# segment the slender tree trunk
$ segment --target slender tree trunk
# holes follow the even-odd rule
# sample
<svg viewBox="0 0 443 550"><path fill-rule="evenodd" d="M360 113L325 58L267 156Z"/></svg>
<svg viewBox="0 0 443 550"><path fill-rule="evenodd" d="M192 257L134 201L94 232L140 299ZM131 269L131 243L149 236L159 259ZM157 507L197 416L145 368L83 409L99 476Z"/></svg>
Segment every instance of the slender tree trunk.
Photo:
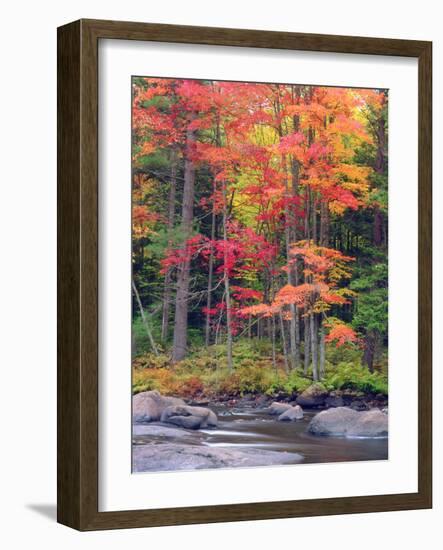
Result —
<svg viewBox="0 0 443 550"><path fill-rule="evenodd" d="M309 222L310 218L310 209L311 205L310 196L311 195L310 190L308 186L305 187L304 200L305 214L304 223L304 227L305 239L309 241L311 237L310 234L310 226Z"/></svg>
<svg viewBox="0 0 443 550"><path fill-rule="evenodd" d="M293 156L291 164L292 186L291 190L293 201L292 201L291 232L291 239L294 243L298 240L297 223L297 217L295 209L297 205L296 199L298 199L299 195L300 165L297 159ZM294 305L293 317L294 321L293 326L295 337L294 364L295 368L299 368L301 363L300 354L300 313L298 307ZM291 266L291 284L297 287L299 283L298 276L298 270L297 259ZM293 122L294 132L300 132L300 116L293 116ZM300 97L300 87L292 87L293 99Z"/></svg>
<svg viewBox="0 0 443 550"><path fill-rule="evenodd" d="M286 342L285 329L283 317L281 312L280 311L279 315L282 344L284 357L285 369L288 373L289 370L289 364L287 348Z"/></svg>
<svg viewBox="0 0 443 550"><path fill-rule="evenodd" d="M187 346L188 307L191 258L186 257L179 267L177 278L176 304L175 313L173 350L172 357L174 362L182 360L186 356ZM182 220L181 225L184 241L184 247L192 231L193 215L195 172L195 167L191 157L192 148L195 141L195 132L188 129L186 133L186 144L184 174L183 202L182 207ZM190 117L191 121L194 117Z"/></svg>
<svg viewBox="0 0 443 550"><path fill-rule="evenodd" d="M317 210L318 200L316 196L316 192L314 191L315 192L310 192L314 194L312 201L312 235L313 243L316 244L318 243L317 226Z"/></svg>
<svg viewBox="0 0 443 550"><path fill-rule="evenodd" d="M285 174L285 239L287 263L287 276L288 284L294 285L293 267L291 263L291 243L293 234L294 220L289 203L291 198L288 184L287 163L287 159L284 157L283 166ZM294 304L290 304L290 309L290 360L291 368L296 369L299 365L299 355L296 342L296 309Z"/></svg>
<svg viewBox="0 0 443 550"><path fill-rule="evenodd" d="M310 317L310 331L311 351L312 363L313 381L319 381L318 370L318 354L317 331L315 314L311 313L309 317Z"/></svg>
<svg viewBox="0 0 443 550"><path fill-rule="evenodd" d="M320 379L323 379L325 374L325 335L324 328L322 320L320 320L319 337L319 348L320 346L319 355L319 371Z"/></svg>
<svg viewBox="0 0 443 550"><path fill-rule="evenodd" d="M145 328L151 347L155 355L158 355L158 350L152 335L148 321L146 317L137 288L135 284L134 279L132 282L132 286L136 299L139 309L143 324Z"/></svg>
<svg viewBox="0 0 443 550"><path fill-rule="evenodd" d="M319 243L321 246L328 247L329 245L329 210L328 203L322 199L320 207L320 239Z"/></svg>
<svg viewBox="0 0 443 550"><path fill-rule="evenodd" d="M309 315L305 315L304 320L304 374L307 376L310 363L310 320L308 316Z"/></svg>
<svg viewBox="0 0 443 550"><path fill-rule="evenodd" d="M170 185L168 204L168 220L167 229L170 238L174 226L175 216L176 187L177 171L177 152L175 146L171 151L171 156L170 160L171 164ZM163 343L168 339L169 318L171 297L171 271L169 268L165 275L164 282L163 303L162 320L161 339ZM172 245L171 240L169 240L169 245Z"/></svg>
<svg viewBox="0 0 443 550"><path fill-rule="evenodd" d="M214 259L214 254L212 244L215 238L216 218L215 209L214 205L212 209L211 222L211 249L209 258L208 277L207 297L206 308L205 336L205 346L208 347L210 343L210 337L211 333L210 328L211 317L210 313L212 298L213 273Z"/></svg>
<svg viewBox="0 0 443 550"><path fill-rule="evenodd" d="M373 373L374 371L375 344L375 339L372 334L368 333L364 339L364 345L363 360L366 364L370 372Z"/></svg>
<svg viewBox="0 0 443 550"><path fill-rule="evenodd" d="M275 316L272 316L272 323L271 327L272 333L272 364L274 369L276 369L276 339L275 335L276 331L275 322Z"/></svg>
<svg viewBox="0 0 443 550"><path fill-rule="evenodd" d="M224 251L224 279L226 299L226 319L227 341L227 362L229 370L232 370L233 366L233 347L232 324L231 302L230 291L230 286L228 266L227 233L227 215L226 192L226 182L223 185L223 229Z"/></svg>

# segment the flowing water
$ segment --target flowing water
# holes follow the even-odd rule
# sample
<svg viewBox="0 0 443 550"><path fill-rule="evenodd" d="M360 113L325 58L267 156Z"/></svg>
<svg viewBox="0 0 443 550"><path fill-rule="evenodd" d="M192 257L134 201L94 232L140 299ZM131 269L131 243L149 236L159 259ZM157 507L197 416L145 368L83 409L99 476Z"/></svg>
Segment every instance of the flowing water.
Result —
<svg viewBox="0 0 443 550"><path fill-rule="evenodd" d="M271 416L264 410L254 408L230 409L220 407L214 409L217 413L219 420L219 425L217 429L199 430L205 433L203 444L213 447L253 447L264 450L283 451L300 453L304 458L303 463L317 463L374 460L384 460L388 458L388 438L354 438L315 436L308 433L307 428L310 420L318 411L312 412L306 411L303 420L288 422L277 421L277 416Z"/></svg>

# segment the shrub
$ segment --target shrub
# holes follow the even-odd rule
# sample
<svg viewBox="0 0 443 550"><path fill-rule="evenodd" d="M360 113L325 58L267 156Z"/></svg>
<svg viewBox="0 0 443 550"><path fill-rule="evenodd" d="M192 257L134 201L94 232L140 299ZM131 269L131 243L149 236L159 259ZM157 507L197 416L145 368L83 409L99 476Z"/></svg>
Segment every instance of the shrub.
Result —
<svg viewBox="0 0 443 550"><path fill-rule="evenodd" d="M340 364L327 370L324 382L327 389L339 389L343 390L347 389L375 394L380 393L386 395L388 394L388 379L386 374L382 372L378 372L370 373L368 369L359 364L347 363L340 363Z"/></svg>

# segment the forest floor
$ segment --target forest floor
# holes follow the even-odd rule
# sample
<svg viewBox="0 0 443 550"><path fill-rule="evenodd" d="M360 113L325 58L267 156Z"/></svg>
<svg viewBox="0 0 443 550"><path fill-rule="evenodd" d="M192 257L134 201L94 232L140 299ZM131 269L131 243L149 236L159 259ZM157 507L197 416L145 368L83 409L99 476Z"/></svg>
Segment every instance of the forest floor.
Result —
<svg viewBox="0 0 443 550"><path fill-rule="evenodd" d="M241 340L234 346L234 368L230 370L226 365L225 353L226 349L224 345L214 345L207 348L198 347L191 351L187 359L175 364L172 363L168 354L155 355L148 353L136 357L133 361L133 394L150 390L157 390L164 395L178 396L196 403L223 403L233 406L244 403L263 405L272 400L287 401L295 401L303 392L315 394L315 400L304 405L320 407L348 405L357 410L365 410L371 407L386 407L388 400L388 383L387 364L382 362L372 373L361 363L361 351L351 348L347 350L342 347L338 350L333 346L327 348L325 373L321 381L314 383L310 369L305 374L302 368L287 370L282 354L277 353L274 361L266 342L258 345L247 340Z"/></svg>

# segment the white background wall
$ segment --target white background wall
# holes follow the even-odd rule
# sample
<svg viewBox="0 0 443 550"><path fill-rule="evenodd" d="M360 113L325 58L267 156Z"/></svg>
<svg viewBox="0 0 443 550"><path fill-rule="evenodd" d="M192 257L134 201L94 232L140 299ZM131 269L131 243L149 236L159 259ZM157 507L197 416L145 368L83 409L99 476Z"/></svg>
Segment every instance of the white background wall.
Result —
<svg viewBox="0 0 443 550"><path fill-rule="evenodd" d="M7 540L5 548L44 547L48 549L96 548L99 543L109 549L143 545L165 548L239 548L245 545L254 548L288 547L381 549L400 548L405 550L440 540L443 515L441 466L443 445L442 438L441 361L442 305L442 187L442 74L443 48L440 2L431 0L394 2L375 0L363 3L352 0L318 0L303 3L296 0L225 0L221 2L197 0L157 2L126 0L80 0L70 3L30 0L2 5L0 110L1 160L0 238L2 257L0 273L1 372L4 377L0 392L2 428L0 435L0 500L1 518L0 541ZM434 100L435 322L435 436L435 488L434 511L422 511L163 528L81 534L55 524L56 405L56 27L79 17L185 24L434 40ZM409 420L405 410L405 430Z"/></svg>

